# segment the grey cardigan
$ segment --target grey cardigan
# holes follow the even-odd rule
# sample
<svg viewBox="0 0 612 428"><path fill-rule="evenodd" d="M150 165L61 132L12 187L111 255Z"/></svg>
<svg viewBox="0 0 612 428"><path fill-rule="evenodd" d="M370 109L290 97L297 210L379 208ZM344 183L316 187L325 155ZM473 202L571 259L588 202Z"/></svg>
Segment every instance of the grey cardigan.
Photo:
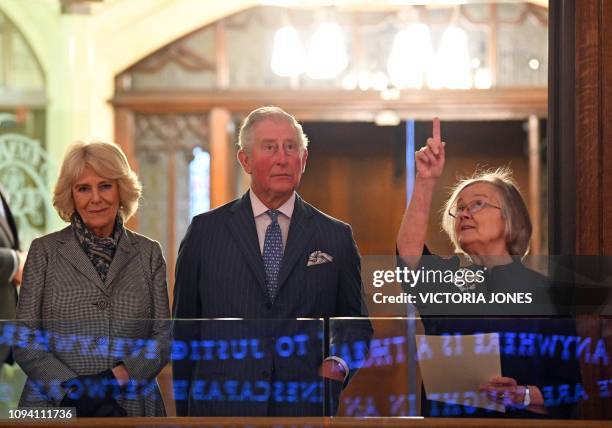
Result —
<svg viewBox="0 0 612 428"><path fill-rule="evenodd" d="M17 309L17 318L23 331L27 332L27 341L22 332L14 349L15 358L28 377L19 406L58 406L66 392L60 384L79 375L93 374L111 368L120 362L124 364L134 383L118 401L130 416L164 416L165 409L155 378L169 360L171 336L165 263L159 243L128 230L121 236L105 282L102 282L92 263L80 246L70 225L62 230L37 239L32 242L24 270L24 277Z"/></svg>

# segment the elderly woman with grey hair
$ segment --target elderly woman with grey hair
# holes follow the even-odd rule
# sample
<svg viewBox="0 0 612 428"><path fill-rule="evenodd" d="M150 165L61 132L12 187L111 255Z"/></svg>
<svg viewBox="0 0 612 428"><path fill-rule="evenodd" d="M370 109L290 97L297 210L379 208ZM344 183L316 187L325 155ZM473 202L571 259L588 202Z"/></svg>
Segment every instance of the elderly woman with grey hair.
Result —
<svg viewBox="0 0 612 428"><path fill-rule="evenodd" d="M522 259L528 252L532 226L527 208L508 169L498 169L476 174L472 177L461 181L454 187L444 208L442 225L457 252L467 256L471 264L463 266L459 257L444 258L431 254L425 245L433 193L444 168L446 148L441 139L440 122L436 117L433 123L433 135L415 155L416 175L413 195L404 215L397 238L397 249L400 263L410 269L452 273L449 281L414 284L404 289L413 292L447 292L459 297L454 303L438 306L417 301L416 305L421 315L426 333L431 335L458 334L464 335L488 332L516 334L571 334L574 330L572 320L534 320L534 316L558 316L559 312L549 279L523 265ZM467 416L504 417L570 417L574 409L573 403L558 403L546 398L542 388L566 383L575 385L579 381L578 364L556 355L547 361L529 355L507 355L501 354L502 376L494 376L480 386L480 392L491 404L489 411L482 411L483 405L477 410L468 406L459 406L450 414ZM440 406L431 400L423 400L424 415L445 416ZM521 296L519 300L505 301L507 295ZM481 295L484 300L477 301L477 295Z"/></svg>
<svg viewBox="0 0 612 428"><path fill-rule="evenodd" d="M123 152L116 144L103 142L78 142L68 147L54 192L53 204L62 219L71 224L66 228L34 240L27 258L16 317L29 333L28 340L20 340L14 350L16 360L28 376L19 405L23 407L75 407L78 417L98 416L164 416L165 409L155 378L168 361L170 348L169 309L165 264L159 244L126 228L124 224L137 210L141 187ZM46 337L42 347L40 337Z"/></svg>

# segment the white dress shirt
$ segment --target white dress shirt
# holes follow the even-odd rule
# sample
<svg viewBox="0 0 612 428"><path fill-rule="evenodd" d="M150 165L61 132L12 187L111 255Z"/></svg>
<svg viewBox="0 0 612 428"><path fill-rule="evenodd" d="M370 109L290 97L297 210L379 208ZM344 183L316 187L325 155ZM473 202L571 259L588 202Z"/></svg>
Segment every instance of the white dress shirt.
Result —
<svg viewBox="0 0 612 428"><path fill-rule="evenodd" d="M255 221L259 243L261 253L263 254L264 241L267 228L272 221L269 215L265 214L269 209L255 194L252 190L249 193ZM281 213L278 217L278 222L281 230L283 249L285 248L288 234L296 196L294 191L290 198L282 205L277 210Z"/></svg>

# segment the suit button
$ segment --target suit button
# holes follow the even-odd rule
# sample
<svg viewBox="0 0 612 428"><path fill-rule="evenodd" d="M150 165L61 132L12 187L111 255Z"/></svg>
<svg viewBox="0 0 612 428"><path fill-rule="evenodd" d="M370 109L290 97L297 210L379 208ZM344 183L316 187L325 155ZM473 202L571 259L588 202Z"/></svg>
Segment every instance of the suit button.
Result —
<svg viewBox="0 0 612 428"><path fill-rule="evenodd" d="M104 310L107 309L109 304L107 300L105 299L100 299L97 303L97 305L100 310Z"/></svg>
<svg viewBox="0 0 612 428"><path fill-rule="evenodd" d="M272 308L272 303L268 302L266 304L266 308L269 312Z"/></svg>
<svg viewBox="0 0 612 428"><path fill-rule="evenodd" d="M106 338L104 337L97 337L95 340L96 344L100 345L104 345L106 342Z"/></svg>

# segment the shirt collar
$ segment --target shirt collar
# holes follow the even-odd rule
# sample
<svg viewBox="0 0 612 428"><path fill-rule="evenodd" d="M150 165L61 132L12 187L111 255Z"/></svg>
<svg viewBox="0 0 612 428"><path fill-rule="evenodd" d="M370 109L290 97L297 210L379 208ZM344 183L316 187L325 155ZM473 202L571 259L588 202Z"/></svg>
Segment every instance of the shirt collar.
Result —
<svg viewBox="0 0 612 428"><path fill-rule="evenodd" d="M254 216L256 218L268 211L269 209L255 194L251 189L249 194ZM279 211L284 215L290 219L291 219L294 208L296 196L295 190L286 202L277 209Z"/></svg>

